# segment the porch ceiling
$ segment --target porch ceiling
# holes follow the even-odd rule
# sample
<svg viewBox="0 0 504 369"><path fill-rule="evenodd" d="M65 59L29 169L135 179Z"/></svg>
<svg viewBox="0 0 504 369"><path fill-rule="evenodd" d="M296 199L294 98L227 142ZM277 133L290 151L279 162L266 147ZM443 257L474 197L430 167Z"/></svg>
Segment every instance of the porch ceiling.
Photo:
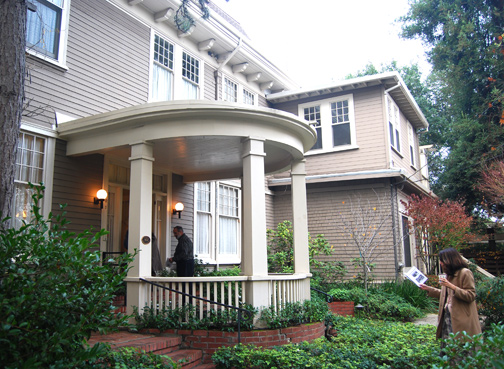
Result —
<svg viewBox="0 0 504 369"><path fill-rule="evenodd" d="M220 102L191 100L189 101L172 101L140 105L80 119L61 124L58 129L61 138L67 140L67 155L86 155L94 153L107 154L114 158L126 160L131 156L130 145L144 141L153 144L155 169L169 171L182 175L187 182L213 179L236 178L242 176L242 140L248 137L263 139L265 143L265 169L267 173L283 170L295 159L301 159L306 151L310 149L315 142L316 132L302 120L292 114L272 109L247 106Z"/></svg>

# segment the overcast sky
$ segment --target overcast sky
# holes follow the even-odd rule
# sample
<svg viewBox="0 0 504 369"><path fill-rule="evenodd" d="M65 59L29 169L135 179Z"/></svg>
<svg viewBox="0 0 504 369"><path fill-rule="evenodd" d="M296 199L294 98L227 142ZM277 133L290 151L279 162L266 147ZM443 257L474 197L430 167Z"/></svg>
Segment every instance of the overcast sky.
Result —
<svg viewBox="0 0 504 369"><path fill-rule="evenodd" d="M429 66L425 60L424 49L420 41L399 39L400 24L394 22L408 11L408 0L309 0L305 1L291 0L231 0L227 3L223 0L212 0L219 6L239 22L251 39L254 46L268 59L303 87L324 84L343 79L347 74L354 74L371 62L379 69L381 64L387 64L396 59L400 66L419 63L423 74L429 73Z"/></svg>

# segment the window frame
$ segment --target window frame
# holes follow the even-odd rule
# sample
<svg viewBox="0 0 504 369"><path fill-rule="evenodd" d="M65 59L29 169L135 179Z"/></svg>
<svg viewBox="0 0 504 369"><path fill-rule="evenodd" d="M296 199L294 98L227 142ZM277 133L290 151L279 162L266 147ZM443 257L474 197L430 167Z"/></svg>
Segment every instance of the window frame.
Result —
<svg viewBox="0 0 504 369"><path fill-rule="evenodd" d="M203 62L184 49L182 49L180 59L181 63L180 67L182 83L182 94L184 94L183 99L189 99L185 92L185 84L189 84L195 87L197 96L193 99L199 99L201 87L200 89L201 82L202 68ZM185 68L188 62L192 67L191 69ZM195 74L195 80L191 77ZM186 76L186 70L189 75L190 76ZM186 58L191 58L187 61ZM190 70L194 68L196 70ZM196 64L198 65L193 65L193 63Z"/></svg>
<svg viewBox="0 0 504 369"><path fill-rule="evenodd" d="M298 116L304 119L305 115L304 108L312 108L318 106L320 107L320 127L314 127L316 128L320 128L321 136L321 148L310 149L305 155L311 155L323 153L343 151L350 150L358 148L357 141L355 116L354 99L353 94L347 94L320 100L316 100L298 105ZM349 125L350 135L350 144L338 145L335 146L333 140L333 127L331 105L343 101L348 101L348 115L349 121L343 123ZM308 121L309 124L313 125L313 122Z"/></svg>
<svg viewBox="0 0 504 369"><path fill-rule="evenodd" d="M234 183L226 181L205 181L203 182L196 182L194 188L194 232L196 236L201 233L197 219L199 213L204 213L209 215L210 219L209 232L207 239L209 239L209 252L204 254L198 253L196 237L195 235L195 255L205 263L216 264L239 264L241 260L241 190L239 186ZM220 246L220 237L221 217L228 219L236 219L236 253L230 254L221 253ZM221 186L229 188L237 192L236 205L237 216L233 216L228 214L221 214L220 209L220 190ZM198 202L199 198L198 193L200 183L208 183L210 187L210 211L199 210Z"/></svg>
<svg viewBox="0 0 504 369"><path fill-rule="evenodd" d="M239 84L233 80L226 76L223 76L223 101L235 103L237 103L239 94L238 89ZM234 88L233 94L230 93L230 88L232 89L233 86ZM234 97L233 99L229 99L229 97Z"/></svg>
<svg viewBox="0 0 504 369"><path fill-rule="evenodd" d="M410 165L413 169L417 168L419 163L417 146L415 136L416 131L415 130L412 124L408 121L407 123L408 129L408 139L409 147L410 161Z"/></svg>
<svg viewBox="0 0 504 369"><path fill-rule="evenodd" d="M387 106L388 138L391 149L401 155L401 126L400 109L390 95L387 95L386 102L387 100Z"/></svg>
<svg viewBox="0 0 504 369"><path fill-rule="evenodd" d="M34 13L27 9L26 52L35 57L67 70L66 61L68 35L68 31L70 7L71 0L62 0L62 5L61 7L48 0L35 0L39 3L37 5L60 9L59 24L55 27L60 29L58 31L59 36L54 38L57 50L56 54L44 52L44 48L36 47L37 44L33 44L28 41L29 30L28 13Z"/></svg>
<svg viewBox="0 0 504 369"><path fill-rule="evenodd" d="M236 79L224 74L223 73L221 80L222 90L221 97L222 101L247 105L252 106L258 106L258 94L252 91L252 89L247 87L243 84L237 81ZM229 95L227 92L227 86L228 86L227 82L235 86L236 90L236 98L234 101L227 98ZM244 94L248 94L252 101L252 103L248 102Z"/></svg>
<svg viewBox="0 0 504 369"><path fill-rule="evenodd" d="M151 68L149 82L149 102L166 101L170 101L174 100L174 90L175 68L175 50L176 46L171 40L164 36L154 31L151 38L151 62L150 64ZM162 100L154 98L154 67L156 66L163 69L171 73L171 82L168 100ZM156 37L171 45L171 60L168 61L171 62L171 66L168 66L155 60Z"/></svg>

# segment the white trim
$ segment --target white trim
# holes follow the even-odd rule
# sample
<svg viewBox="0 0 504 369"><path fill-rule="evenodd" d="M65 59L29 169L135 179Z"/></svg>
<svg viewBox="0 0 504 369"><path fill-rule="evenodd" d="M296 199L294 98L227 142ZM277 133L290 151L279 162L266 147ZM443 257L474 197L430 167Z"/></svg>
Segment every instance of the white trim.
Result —
<svg viewBox="0 0 504 369"><path fill-rule="evenodd" d="M63 2L61 16L61 23L59 32L58 49L58 53L57 60L33 49L26 45L26 52L31 55L55 66L68 70L66 63L67 49L68 35L69 21L69 17L71 5L71 0L64 0Z"/></svg>
<svg viewBox="0 0 504 369"><path fill-rule="evenodd" d="M358 149L356 133L356 129L353 94L348 94L310 102L298 105L298 114L300 118L304 119L304 109L315 106L320 106L320 113L322 141L322 148L309 150L305 155L309 156L310 155ZM343 101L348 101L348 108L350 131L350 138L351 144L334 146L333 139L333 127L331 111L331 104Z"/></svg>

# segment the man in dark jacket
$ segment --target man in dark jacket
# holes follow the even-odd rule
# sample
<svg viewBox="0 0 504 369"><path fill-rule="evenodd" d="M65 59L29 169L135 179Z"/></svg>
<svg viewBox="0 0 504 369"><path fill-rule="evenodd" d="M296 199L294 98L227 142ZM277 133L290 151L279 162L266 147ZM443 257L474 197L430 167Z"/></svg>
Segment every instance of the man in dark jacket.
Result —
<svg viewBox="0 0 504 369"><path fill-rule="evenodd" d="M177 277L194 277L194 263L193 246L193 242L189 238L184 232L182 226L177 226L173 228L173 233L178 242L175 250L174 257L167 259L171 262L176 262L177 266Z"/></svg>

